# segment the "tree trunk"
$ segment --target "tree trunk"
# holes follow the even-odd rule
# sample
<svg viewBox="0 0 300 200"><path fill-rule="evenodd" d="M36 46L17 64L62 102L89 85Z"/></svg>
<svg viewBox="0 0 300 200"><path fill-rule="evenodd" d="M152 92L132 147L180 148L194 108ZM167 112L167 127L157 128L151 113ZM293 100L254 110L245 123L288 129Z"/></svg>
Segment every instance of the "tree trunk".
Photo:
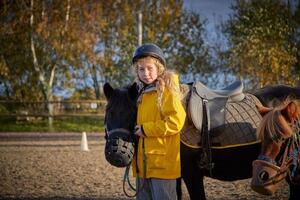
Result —
<svg viewBox="0 0 300 200"><path fill-rule="evenodd" d="M91 75L93 80L93 84L96 98L97 99L99 100L100 98L100 86L98 81L97 70L95 65L93 64L91 64L89 68L90 68Z"/></svg>
<svg viewBox="0 0 300 200"><path fill-rule="evenodd" d="M36 55L36 51L34 41L33 35L34 31L33 29L34 19L33 6L34 8L34 0L31 0L31 14L30 18L31 34L31 48L33 59L33 63L35 71L37 72L39 76L39 80L42 86L43 93L46 101L48 102L47 105L47 110L49 115L51 115L48 118L48 122L49 130L52 131L53 129L53 116L52 118L53 112L53 106L51 102L52 98L52 86L54 75L55 69L55 65L51 71L51 77L49 81L51 84L48 85L45 79L44 73L42 71L39 65L38 60Z"/></svg>

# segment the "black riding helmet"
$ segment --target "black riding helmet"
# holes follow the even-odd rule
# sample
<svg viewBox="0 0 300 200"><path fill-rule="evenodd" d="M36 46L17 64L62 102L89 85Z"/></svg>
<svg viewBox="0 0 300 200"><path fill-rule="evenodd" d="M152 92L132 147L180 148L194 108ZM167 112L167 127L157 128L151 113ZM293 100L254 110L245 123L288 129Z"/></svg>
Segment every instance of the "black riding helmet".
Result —
<svg viewBox="0 0 300 200"><path fill-rule="evenodd" d="M164 57L163 51L156 45L151 43L147 43L140 46L136 49L133 55L132 61L133 65L137 60L138 59L143 57L150 56L156 58L165 66L166 66L166 61Z"/></svg>

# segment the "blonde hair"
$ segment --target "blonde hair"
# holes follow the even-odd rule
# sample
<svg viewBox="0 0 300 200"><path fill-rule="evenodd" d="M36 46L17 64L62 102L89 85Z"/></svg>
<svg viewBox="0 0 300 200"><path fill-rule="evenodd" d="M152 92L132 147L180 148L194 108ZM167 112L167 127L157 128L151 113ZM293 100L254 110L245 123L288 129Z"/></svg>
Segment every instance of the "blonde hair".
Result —
<svg viewBox="0 0 300 200"><path fill-rule="evenodd" d="M161 108L163 99L163 94L165 89L166 89L173 95L174 95L178 96L181 100L182 96L180 90L180 88L174 79L174 76L178 74L177 73L171 70L166 70L165 66L156 58L150 56L146 56L139 59L134 63L133 64L133 69L136 75L136 80L135 80L138 84L142 84L142 83L138 77L138 65L140 60L145 60L153 62L157 68L157 74L158 74L156 86L158 97L157 101L159 108Z"/></svg>
<svg viewBox="0 0 300 200"><path fill-rule="evenodd" d="M283 116L282 111L286 109L289 104L292 103L296 106L296 113L297 111L294 121L294 123L299 123L300 118L299 101L297 100L293 100L288 98L280 105L274 108L264 116L257 130L258 137L263 141L265 136L265 132L267 132L272 140L276 142L281 138L286 138L285 134L283 131L284 126L286 129L290 130L290 133L293 134L293 131L300 131L298 130L292 130L296 127L293 127L294 124L288 124L288 122L284 123L285 124L280 124L279 120L280 116Z"/></svg>

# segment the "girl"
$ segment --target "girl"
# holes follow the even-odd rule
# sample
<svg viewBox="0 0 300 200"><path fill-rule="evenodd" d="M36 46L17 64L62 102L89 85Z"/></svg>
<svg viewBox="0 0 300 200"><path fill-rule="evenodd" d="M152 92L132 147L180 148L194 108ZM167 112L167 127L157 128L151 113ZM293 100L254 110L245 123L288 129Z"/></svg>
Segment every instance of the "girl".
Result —
<svg viewBox="0 0 300 200"><path fill-rule="evenodd" d="M136 129L135 133L139 138L136 156L133 162L133 173L137 178L137 189L138 187L137 199L170 200L177 199L176 190L176 178L180 177L180 131L184 124L186 114L181 103L178 75L173 72L166 70L166 62L161 49L154 44L144 44L136 49L132 59L133 66L137 76L137 80L139 87L140 94L137 104L138 108Z"/></svg>

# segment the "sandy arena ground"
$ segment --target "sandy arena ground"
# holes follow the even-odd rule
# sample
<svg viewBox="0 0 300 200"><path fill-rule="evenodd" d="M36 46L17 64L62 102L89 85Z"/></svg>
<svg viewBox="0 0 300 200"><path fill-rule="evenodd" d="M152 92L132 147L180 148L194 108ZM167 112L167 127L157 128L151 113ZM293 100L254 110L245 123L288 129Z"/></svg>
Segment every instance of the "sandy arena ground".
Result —
<svg viewBox="0 0 300 200"><path fill-rule="evenodd" d="M113 200L134 199L125 196L122 189L122 182L124 173L124 169L110 166L105 160L103 151L105 142L102 134L98 133L87 133L89 151L85 152L81 150L80 146L81 142L81 133L0 133L0 199L14 200L19 199L35 200L39 199L54 200L66 200L70 199L81 200L85 200L89 199L96 200L104 199L109 200ZM224 182L208 178L205 178L206 197L210 200L234 200L232 199L245 200L288 199L289 192L286 183L283 183L282 188L272 197L259 195L251 190L249 186L250 179L240 181L228 182ZM189 199L186 189L183 184L184 189L183 199Z"/></svg>

